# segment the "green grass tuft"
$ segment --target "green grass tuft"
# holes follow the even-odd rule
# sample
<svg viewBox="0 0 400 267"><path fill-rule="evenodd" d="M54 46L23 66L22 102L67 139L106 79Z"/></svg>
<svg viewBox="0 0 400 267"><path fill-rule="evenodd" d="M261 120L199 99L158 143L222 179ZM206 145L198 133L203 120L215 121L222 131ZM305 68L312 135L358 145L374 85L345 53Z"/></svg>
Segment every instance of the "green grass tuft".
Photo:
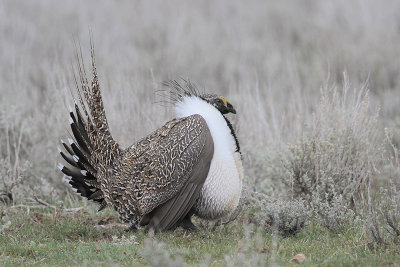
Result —
<svg viewBox="0 0 400 267"><path fill-rule="evenodd" d="M187 232L181 229L150 236L142 230L135 232L126 232L126 228L118 225L110 228L100 228L95 226L99 221L106 220L108 224L118 222L110 211L103 213L92 215L92 211L81 210L73 214L62 214L51 211L32 211L28 214L25 210L13 209L7 213L12 225L0 234L0 262L2 266L22 265L55 265L59 266L78 265L149 265L156 262L161 262L165 265L197 265L202 263L221 266L257 263L266 264L291 265L290 260L295 254L302 253L306 256L306 265L329 265L333 266L354 265L389 265L400 261L400 247L395 245L371 250L362 228L349 229L341 234L334 234L314 223L308 226L296 236L284 238L266 232L240 219L224 227L212 228L202 228L195 232Z"/></svg>

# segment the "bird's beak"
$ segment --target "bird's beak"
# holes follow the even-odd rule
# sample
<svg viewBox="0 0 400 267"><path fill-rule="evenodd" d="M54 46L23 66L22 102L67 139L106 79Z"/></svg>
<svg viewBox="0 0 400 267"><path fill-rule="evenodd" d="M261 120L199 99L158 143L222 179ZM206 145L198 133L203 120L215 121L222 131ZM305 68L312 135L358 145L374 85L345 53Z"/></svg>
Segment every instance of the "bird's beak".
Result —
<svg viewBox="0 0 400 267"><path fill-rule="evenodd" d="M227 105L228 113L231 113L236 114L236 111L230 103L228 101Z"/></svg>

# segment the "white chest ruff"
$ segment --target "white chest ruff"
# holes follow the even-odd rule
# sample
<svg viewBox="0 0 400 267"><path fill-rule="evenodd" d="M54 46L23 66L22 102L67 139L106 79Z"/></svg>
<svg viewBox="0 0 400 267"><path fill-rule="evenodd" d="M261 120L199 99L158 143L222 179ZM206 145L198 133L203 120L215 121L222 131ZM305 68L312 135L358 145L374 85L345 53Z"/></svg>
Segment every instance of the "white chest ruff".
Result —
<svg viewBox="0 0 400 267"><path fill-rule="evenodd" d="M237 207L240 199L242 186L242 172L240 157L239 153L235 153L234 157L236 157L239 161L232 158L231 159L218 157L219 158L214 157L211 163L210 170L202 189L200 197L195 207L195 211L198 216L205 219L218 219L234 211Z"/></svg>
<svg viewBox="0 0 400 267"><path fill-rule="evenodd" d="M242 187L243 170L239 152L235 152L236 148L235 141L225 120L222 115L217 109L200 98L194 97L185 97L183 101L178 103L175 107L176 112L179 117L184 117L196 114L201 115L206 121L212 135L214 144L214 153L209 172L200 194L200 196L194 208L197 215L202 218L207 219L218 219L230 213L236 209L240 199Z"/></svg>

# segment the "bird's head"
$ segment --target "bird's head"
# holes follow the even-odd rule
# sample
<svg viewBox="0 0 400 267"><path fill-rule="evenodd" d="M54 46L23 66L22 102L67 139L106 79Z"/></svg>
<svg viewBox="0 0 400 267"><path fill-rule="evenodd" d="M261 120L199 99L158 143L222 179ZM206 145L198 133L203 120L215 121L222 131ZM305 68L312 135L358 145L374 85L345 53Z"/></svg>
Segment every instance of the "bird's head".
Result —
<svg viewBox="0 0 400 267"><path fill-rule="evenodd" d="M236 111L232 105L224 97L211 94L204 94L199 96L201 98L209 103L219 110L222 114L226 114L231 113L236 114Z"/></svg>
<svg viewBox="0 0 400 267"><path fill-rule="evenodd" d="M168 81L163 82L163 84L171 89L169 99L172 104L175 104L182 101L186 97L190 97L192 96L197 97L205 101L213 106L224 115L230 113L236 114L236 110L234 108L231 103L230 103L223 97L215 94L201 93L197 87L189 81L183 80L183 84L180 83L174 80Z"/></svg>

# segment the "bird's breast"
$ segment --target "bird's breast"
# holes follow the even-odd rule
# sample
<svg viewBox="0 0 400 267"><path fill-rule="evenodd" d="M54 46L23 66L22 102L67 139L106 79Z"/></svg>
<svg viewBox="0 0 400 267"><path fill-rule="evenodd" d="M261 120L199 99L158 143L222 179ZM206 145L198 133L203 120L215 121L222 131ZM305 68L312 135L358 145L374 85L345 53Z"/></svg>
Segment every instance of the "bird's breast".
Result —
<svg viewBox="0 0 400 267"><path fill-rule="evenodd" d="M232 212L237 208L241 195L243 170L239 152L235 152L230 155L215 155L212 160L209 172L200 194L200 196L195 206L195 211L198 216L205 219L218 219Z"/></svg>
<svg viewBox="0 0 400 267"><path fill-rule="evenodd" d="M187 96L175 105L176 114L179 118L197 114L204 118L210 131L214 145L214 153L211 162L210 169L195 206L195 213L200 217L206 219L217 219L226 215L235 210L238 205L241 194L243 171L240 155L236 150L237 149L235 140L228 125L226 120L219 110L199 97Z"/></svg>

